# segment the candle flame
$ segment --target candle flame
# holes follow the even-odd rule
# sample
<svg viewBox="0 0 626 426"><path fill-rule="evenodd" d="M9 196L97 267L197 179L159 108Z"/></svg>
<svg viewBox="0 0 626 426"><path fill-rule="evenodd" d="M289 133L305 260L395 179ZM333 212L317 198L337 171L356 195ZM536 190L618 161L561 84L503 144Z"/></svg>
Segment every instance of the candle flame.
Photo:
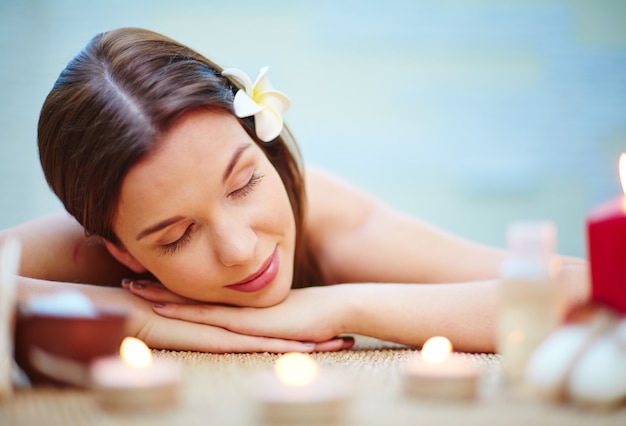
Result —
<svg viewBox="0 0 626 426"><path fill-rule="evenodd" d="M318 374L318 366L314 359L305 354L293 352L295 353L286 353L276 360L274 367L275 373L282 382L288 385L297 386L304 386L313 382Z"/></svg>
<svg viewBox="0 0 626 426"><path fill-rule="evenodd" d="M423 346L421 351L421 355L422 359L426 362L435 364L440 363L446 360L449 356L452 350L452 346L450 341L446 337L440 336L436 336L438 337L433 337L427 340Z"/></svg>
<svg viewBox="0 0 626 426"><path fill-rule="evenodd" d="M626 152L622 152L622 153L619 157L619 178L622 184L622 191L624 191L624 195L626 195Z"/></svg>
<svg viewBox="0 0 626 426"><path fill-rule="evenodd" d="M138 368L144 368L150 366L152 362L152 357L151 352L147 345L139 339L132 337L126 337L123 341L120 347L120 354L125 363Z"/></svg>

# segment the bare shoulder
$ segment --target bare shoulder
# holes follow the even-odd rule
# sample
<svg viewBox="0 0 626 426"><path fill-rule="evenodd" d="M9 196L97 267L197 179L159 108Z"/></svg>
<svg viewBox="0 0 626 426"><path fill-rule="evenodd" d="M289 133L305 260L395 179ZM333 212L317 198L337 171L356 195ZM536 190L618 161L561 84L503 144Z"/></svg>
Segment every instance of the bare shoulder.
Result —
<svg viewBox="0 0 626 426"><path fill-rule="evenodd" d="M361 228L379 204L378 201L360 189L331 173L319 169L308 167L306 172L307 212L305 230L309 244L321 265L324 274L329 282L337 282L344 279L337 274L338 255L346 248L347 242Z"/></svg>
<svg viewBox="0 0 626 426"><path fill-rule="evenodd" d="M20 266L20 275L27 277L51 281L76 282L95 284L107 284L114 285L119 284L120 277L129 276L129 271L111 257L99 238L86 236L83 228L75 219L65 212L57 212L34 219L11 228L0 231L0 239L11 236L20 240L22 247L22 260Z"/></svg>
<svg viewBox="0 0 626 426"><path fill-rule="evenodd" d="M375 199L360 189L340 178L328 172L312 167L307 167L306 174L306 184L308 208L307 229L314 234L331 229L335 232L345 231L359 227L378 203Z"/></svg>
<svg viewBox="0 0 626 426"><path fill-rule="evenodd" d="M416 217L404 213L333 175L316 169L308 169L307 174L308 210L306 230L308 240L328 282L420 282L424 283L472 281L492 278L496 275L504 255L504 251L472 242L444 231Z"/></svg>

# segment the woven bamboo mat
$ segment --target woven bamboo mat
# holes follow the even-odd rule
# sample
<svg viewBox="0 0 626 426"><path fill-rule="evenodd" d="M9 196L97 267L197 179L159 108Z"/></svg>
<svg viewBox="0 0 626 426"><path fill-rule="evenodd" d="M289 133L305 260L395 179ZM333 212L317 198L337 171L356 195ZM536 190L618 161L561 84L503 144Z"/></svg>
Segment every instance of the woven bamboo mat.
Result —
<svg viewBox="0 0 626 426"><path fill-rule="evenodd" d="M450 402L409 399L402 394L401 381L401 365L417 353L414 349L357 336L357 344L353 350L331 353L312 354L322 367L330 367L342 369L351 384L352 394L346 413L345 425L496 425L626 425L626 406L607 412L508 397L499 392L496 382L499 365L499 356L486 354L453 354L468 359L480 366L483 372L480 384L480 397L474 402ZM113 426L138 425L257 425L258 408L250 391L251 378L256 372L271 368L278 355L265 353L247 354L212 354L192 352L153 351L155 356L174 360L182 365L184 374L181 401L177 406L168 408L158 407L143 412L118 412L106 411L99 406L91 392L78 389L43 387L17 389L12 397L0 403L0 425L109 425Z"/></svg>

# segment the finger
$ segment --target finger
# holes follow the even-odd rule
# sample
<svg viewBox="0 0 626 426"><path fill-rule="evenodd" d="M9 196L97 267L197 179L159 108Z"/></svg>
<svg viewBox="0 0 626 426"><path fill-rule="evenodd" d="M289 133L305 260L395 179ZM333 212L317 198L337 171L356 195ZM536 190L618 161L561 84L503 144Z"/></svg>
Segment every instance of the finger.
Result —
<svg viewBox="0 0 626 426"><path fill-rule="evenodd" d="M254 325L258 323L252 320L252 327L248 323L246 314L247 308L233 307L228 307L205 304L156 303L153 306L154 311L160 315L170 318L217 326L245 334L257 334Z"/></svg>
<svg viewBox="0 0 626 426"><path fill-rule="evenodd" d="M143 329L139 336L151 347L164 349L218 353L268 352L273 353L300 352L314 352L316 343L243 335L216 327L183 321L161 318L161 324L157 324L153 327Z"/></svg>
<svg viewBox="0 0 626 426"><path fill-rule="evenodd" d="M269 335L280 338L314 341L323 339L303 337L299 331L294 331L288 326L275 324L270 328L265 320L263 309L240 307L231 307L208 304L154 303L153 310L158 314L169 318L210 325L220 327L236 333L264 337ZM272 334L268 333L268 329L272 329Z"/></svg>
<svg viewBox="0 0 626 426"><path fill-rule="evenodd" d="M319 342L315 344L315 352L330 352L349 349L354 345L354 338L349 336L343 337L335 338L325 342Z"/></svg>
<svg viewBox="0 0 626 426"><path fill-rule="evenodd" d="M355 343L352 337L341 338L339 337L330 339L309 334L303 334L301 329L294 330L290 327L285 328L280 326L264 327L264 322L261 316L261 311L257 310L252 311L247 308L229 307L201 304L177 304L173 303L163 304L157 303L153 305L153 310L158 314L169 318L219 327L235 333L251 336L279 338L297 341L304 340L316 342L312 350L321 352L336 351L349 348ZM247 315L250 311L253 315Z"/></svg>
<svg viewBox="0 0 626 426"><path fill-rule="evenodd" d="M158 282L145 279L144 279L123 278L121 281L121 286L126 289L130 289L130 286L135 282L140 281L143 283L149 284L150 283L154 285L158 285L163 286Z"/></svg>
<svg viewBox="0 0 626 426"><path fill-rule="evenodd" d="M347 350L352 348L355 344L355 338L352 336L342 336L341 338L343 342L342 350Z"/></svg>
<svg viewBox="0 0 626 426"><path fill-rule="evenodd" d="M134 294L146 300L157 303L189 303L190 300L174 293L164 287L160 284L147 280L124 280L123 285L127 288Z"/></svg>

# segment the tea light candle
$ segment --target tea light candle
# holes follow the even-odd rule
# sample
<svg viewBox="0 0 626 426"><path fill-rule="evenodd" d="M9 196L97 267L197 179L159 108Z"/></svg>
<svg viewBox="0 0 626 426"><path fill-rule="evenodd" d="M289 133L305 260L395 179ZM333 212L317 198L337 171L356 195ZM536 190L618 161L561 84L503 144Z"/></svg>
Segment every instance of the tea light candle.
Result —
<svg viewBox="0 0 626 426"><path fill-rule="evenodd" d="M624 254L626 250L626 195L622 195L597 206L591 211L587 218L588 253L590 262L592 291L592 299L618 310L621 314L626 314L626 285L624 281L626 274L626 261L624 261ZM623 192L626 194L626 153L622 153L619 162L619 171Z"/></svg>
<svg viewBox="0 0 626 426"><path fill-rule="evenodd" d="M321 371L314 359L304 353L287 353L278 358L274 366L274 373L260 376L257 390L260 407L261 422L266 425L331 424L341 423L348 395L346 381L342 374L325 371Z"/></svg>
<svg viewBox="0 0 626 426"><path fill-rule="evenodd" d="M150 350L141 340L131 337L126 337L122 343L119 356L106 357L95 360L91 366L91 380L99 401L105 407L115 409L123 409L156 408L175 404L178 399L180 376L177 365L162 359L153 359Z"/></svg>
<svg viewBox="0 0 626 426"><path fill-rule="evenodd" d="M476 398L479 369L467 361L451 358L452 346L449 340L445 337L437 336L427 340L423 346L419 357L412 359L405 365L404 374L404 392L408 397L468 400Z"/></svg>

